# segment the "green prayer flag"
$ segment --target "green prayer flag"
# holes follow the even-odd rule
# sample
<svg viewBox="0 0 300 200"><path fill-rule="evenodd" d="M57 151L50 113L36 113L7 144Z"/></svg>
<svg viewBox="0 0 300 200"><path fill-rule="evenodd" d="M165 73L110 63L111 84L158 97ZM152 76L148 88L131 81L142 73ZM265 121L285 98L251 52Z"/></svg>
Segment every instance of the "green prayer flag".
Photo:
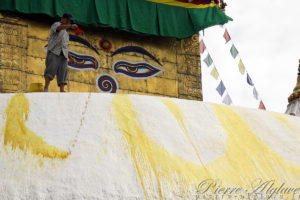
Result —
<svg viewBox="0 0 300 200"><path fill-rule="evenodd" d="M205 57L204 61L206 64L208 68L213 62L212 58L211 57L209 53L206 58Z"/></svg>
<svg viewBox="0 0 300 200"><path fill-rule="evenodd" d="M239 70L242 75L244 75L245 71L245 67L241 59L240 60L238 65L239 69Z"/></svg>
<svg viewBox="0 0 300 200"><path fill-rule="evenodd" d="M236 58L238 54L238 51L234 45L233 44L230 50L231 54L233 58Z"/></svg>
<svg viewBox="0 0 300 200"><path fill-rule="evenodd" d="M218 80L219 76L219 74L215 66L214 67L211 71L210 75L215 79Z"/></svg>

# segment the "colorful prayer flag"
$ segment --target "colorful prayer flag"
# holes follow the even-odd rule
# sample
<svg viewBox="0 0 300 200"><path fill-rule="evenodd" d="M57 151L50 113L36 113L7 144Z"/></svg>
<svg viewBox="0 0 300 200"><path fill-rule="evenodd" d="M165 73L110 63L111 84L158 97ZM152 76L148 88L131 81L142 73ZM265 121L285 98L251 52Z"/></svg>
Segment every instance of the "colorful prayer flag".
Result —
<svg viewBox="0 0 300 200"><path fill-rule="evenodd" d="M231 105L232 103L232 101L228 93L223 100L222 102L227 105Z"/></svg>
<svg viewBox="0 0 300 200"><path fill-rule="evenodd" d="M206 48L205 44L203 40L201 40L200 43L200 53L203 54L206 49Z"/></svg>
<svg viewBox="0 0 300 200"><path fill-rule="evenodd" d="M253 87L253 94L256 100L258 100L258 93L255 87Z"/></svg>
<svg viewBox="0 0 300 200"><path fill-rule="evenodd" d="M209 53L206 58L205 57L204 61L208 67L213 63L213 61Z"/></svg>
<svg viewBox="0 0 300 200"><path fill-rule="evenodd" d="M241 59L240 60L238 65L239 69L239 70L242 75L244 75L245 71L245 67Z"/></svg>
<svg viewBox="0 0 300 200"><path fill-rule="evenodd" d="M216 89L220 95L222 97L226 89L222 81L221 81Z"/></svg>
<svg viewBox="0 0 300 200"><path fill-rule="evenodd" d="M227 44L231 39L231 38L226 28L223 36L226 41Z"/></svg>
<svg viewBox="0 0 300 200"><path fill-rule="evenodd" d="M264 103L261 101L260 102L259 109L266 110Z"/></svg>
<svg viewBox="0 0 300 200"><path fill-rule="evenodd" d="M231 54L233 58L236 58L238 54L238 51L234 45L233 44L230 50Z"/></svg>
<svg viewBox="0 0 300 200"><path fill-rule="evenodd" d="M254 84L248 73L247 74L247 83L252 86L254 86Z"/></svg>
<svg viewBox="0 0 300 200"><path fill-rule="evenodd" d="M214 67L211 71L210 75L215 79L218 80L219 76L219 74L215 66Z"/></svg>

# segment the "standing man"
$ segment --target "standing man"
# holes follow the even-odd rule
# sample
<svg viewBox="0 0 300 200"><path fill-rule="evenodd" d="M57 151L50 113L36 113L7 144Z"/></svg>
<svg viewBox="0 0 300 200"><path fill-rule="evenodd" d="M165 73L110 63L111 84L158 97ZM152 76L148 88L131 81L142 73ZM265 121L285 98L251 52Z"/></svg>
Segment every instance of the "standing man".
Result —
<svg viewBox="0 0 300 200"><path fill-rule="evenodd" d="M75 61L73 59L70 55L68 49L69 36L66 29L76 29L79 27L75 24L71 24L72 18L72 14L65 13L62 17L60 22L54 23L51 27L48 43L46 61L46 68L44 73L45 83L44 92L48 92L48 88L50 81L54 79L55 75L57 75L57 83L60 88L60 92L64 92L64 86L67 85L67 76L68 70L67 66L68 58L71 63Z"/></svg>

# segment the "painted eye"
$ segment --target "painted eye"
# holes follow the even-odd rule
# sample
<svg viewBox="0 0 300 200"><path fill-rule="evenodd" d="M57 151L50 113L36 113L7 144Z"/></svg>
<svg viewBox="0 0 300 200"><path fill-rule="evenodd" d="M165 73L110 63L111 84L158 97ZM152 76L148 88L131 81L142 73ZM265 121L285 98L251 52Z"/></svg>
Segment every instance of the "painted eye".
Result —
<svg viewBox="0 0 300 200"><path fill-rule="evenodd" d="M138 71L138 67L133 67L127 66L126 69L131 73L136 73Z"/></svg>
<svg viewBox="0 0 300 200"><path fill-rule="evenodd" d="M99 71L98 70L100 66L100 63L94 56L90 55L86 55L77 53L73 51L69 51L70 54L72 59L73 59L73 62L69 61L68 64L69 67L78 70L86 70L91 69L95 71Z"/></svg>
<svg viewBox="0 0 300 200"><path fill-rule="evenodd" d="M114 63L113 68L114 72L123 74L132 78L141 79L152 77L164 70L159 68L158 68L146 62L141 62L133 63L126 61L121 60Z"/></svg>

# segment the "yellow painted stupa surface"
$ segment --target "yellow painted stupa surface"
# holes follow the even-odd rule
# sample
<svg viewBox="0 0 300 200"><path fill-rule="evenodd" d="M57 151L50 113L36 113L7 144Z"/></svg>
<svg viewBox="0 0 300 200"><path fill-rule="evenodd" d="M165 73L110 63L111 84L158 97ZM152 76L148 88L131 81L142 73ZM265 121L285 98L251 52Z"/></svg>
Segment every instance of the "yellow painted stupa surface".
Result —
<svg viewBox="0 0 300 200"><path fill-rule="evenodd" d="M50 93L33 93L29 94L0 94L0 125L2 130L0 140L0 199L154 199L300 199L300 118L271 112L170 98L133 95L84 93L68 93L64 94Z"/></svg>

